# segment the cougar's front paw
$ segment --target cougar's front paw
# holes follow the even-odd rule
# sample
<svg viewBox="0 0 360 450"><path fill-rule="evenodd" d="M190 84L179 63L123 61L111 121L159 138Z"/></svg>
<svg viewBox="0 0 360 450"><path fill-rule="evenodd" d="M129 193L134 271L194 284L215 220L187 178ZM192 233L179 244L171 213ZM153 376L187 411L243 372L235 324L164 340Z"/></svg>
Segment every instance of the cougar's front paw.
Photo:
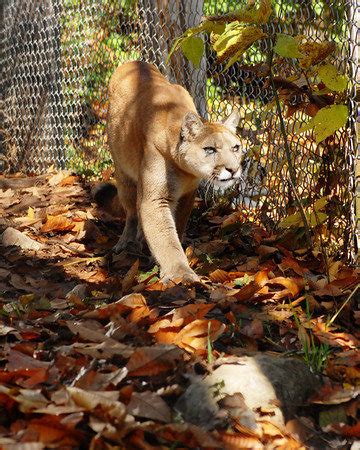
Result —
<svg viewBox="0 0 360 450"><path fill-rule="evenodd" d="M192 269L188 268L179 268L178 270L174 270L170 272L165 272L165 271L161 273L161 282L167 286L173 284L185 283L200 282L200 278Z"/></svg>

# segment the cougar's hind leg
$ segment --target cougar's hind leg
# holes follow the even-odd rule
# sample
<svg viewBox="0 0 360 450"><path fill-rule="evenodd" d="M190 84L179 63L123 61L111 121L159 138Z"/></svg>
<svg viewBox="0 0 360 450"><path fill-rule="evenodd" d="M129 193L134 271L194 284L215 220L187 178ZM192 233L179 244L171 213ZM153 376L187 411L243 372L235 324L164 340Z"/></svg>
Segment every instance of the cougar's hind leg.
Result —
<svg viewBox="0 0 360 450"><path fill-rule="evenodd" d="M114 252L119 252L125 249L140 249L137 238L138 226L138 221L136 205L137 201L137 188L135 183L125 175L123 174L116 177L118 184L118 194L122 205L126 214L126 219L124 228L122 234L114 248Z"/></svg>

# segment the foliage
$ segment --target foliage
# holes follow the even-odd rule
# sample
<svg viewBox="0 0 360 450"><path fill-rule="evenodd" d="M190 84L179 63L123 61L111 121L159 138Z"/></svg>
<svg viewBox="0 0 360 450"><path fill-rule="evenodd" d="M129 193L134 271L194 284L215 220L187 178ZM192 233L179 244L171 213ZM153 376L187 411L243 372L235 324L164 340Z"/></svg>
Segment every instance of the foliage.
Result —
<svg viewBox="0 0 360 450"><path fill-rule="evenodd" d="M111 160L104 137L105 123L107 104L107 88L109 80L114 70L120 62L129 59L139 59L140 55L138 51L133 50L133 42L137 35L136 30L136 16L135 12L136 0L123 0L116 2L109 0L102 2L101 8L83 8L83 2L79 0L66 0L63 5L62 24L62 62L64 69L76 74L73 78L66 78L63 88L64 97L70 111L76 105L74 116L80 126L80 130L71 123L66 131L65 140L69 164L77 173L99 178L102 172L112 165ZM129 25L125 29L120 28L119 17Z"/></svg>
<svg viewBox="0 0 360 450"><path fill-rule="evenodd" d="M114 256L109 265L109 251L118 239L122 221L94 208L90 192L92 185L65 171L33 177L12 176L0 179L0 213L3 218L0 245L0 335L3 342L0 374L1 448L25 447L42 448L177 448L245 448L274 448L303 449L315 432L329 443L336 433L336 442L349 447L358 430L355 424L359 408L355 398L358 377L358 316L356 295L360 272L338 261L330 261L328 275L321 256L315 251L299 252L292 249L293 238L284 239L282 232L274 236L255 223L245 223L242 212L219 208L207 211L191 231L193 246L186 249L190 264L202 277L202 284L190 285L177 284L166 290L151 268L145 254L135 258L125 252ZM275 390L268 406L260 396L258 408L247 406L245 390L226 398L229 381L221 378L208 384L215 420L202 413L195 424L184 415L179 417L179 404L189 383L206 384L206 377L221 367L242 366L253 354L283 362L280 376L276 370ZM286 389L287 363L295 362L295 380L301 394L309 389L299 372L309 374L306 366L288 355L302 355L310 367L331 380L309 400L294 398L289 410L301 403L301 415L307 423L302 442L289 433L288 423L272 428L274 408L285 408L288 395L278 396L279 389ZM263 383L268 385L265 365L260 367ZM323 198L316 204L319 211L328 204ZM252 380L252 392L258 393L258 385ZM201 408L207 399L202 395ZM332 415L334 404L339 410Z"/></svg>
<svg viewBox="0 0 360 450"><path fill-rule="evenodd" d="M284 84L288 82L296 85L295 80L305 76L310 87L308 95L309 99L314 91L319 97L318 86L320 81L324 82L329 92L319 94L326 97L326 105L335 105L329 108L316 119L308 124L302 131L314 129L318 142L322 141L346 124L348 116L346 105L337 104L343 99L335 94L345 91L348 80L346 75L339 74L334 66L330 64L323 64L318 67L312 67L321 63L335 51L335 45L331 42L317 42L305 41L303 36L291 36L279 33L276 37L276 44L269 48L270 53L274 51L281 57L298 59L298 69L291 78L282 80ZM212 48L217 54L219 64L228 59L225 69L240 60L247 49L257 42L268 37L267 33L262 30L261 26L268 21L272 12L270 0L261 0L257 9L252 1L246 9L219 16L206 17L201 24L193 28L188 29L183 35L176 40L171 53L183 47L187 48L188 42L193 40L195 35L205 32L210 34ZM204 50L204 46L199 46L190 53L184 55L198 64ZM328 127L320 127L325 120L332 124ZM290 91L287 95L293 95L295 91ZM309 69L305 73L302 69ZM309 78L313 79L311 85Z"/></svg>
<svg viewBox="0 0 360 450"><path fill-rule="evenodd" d="M310 244L310 229L318 228L328 217L326 213L306 203L307 199L301 199L297 192L297 180L292 158L291 146L286 131L285 119L294 119L298 135L310 131L315 137L316 143L325 143L346 125L348 120L348 107L345 103L348 78L346 74L342 74L329 60L336 50L336 44L331 41L315 42L306 36L300 35L291 36L281 33L269 36L268 22L273 23L277 20L275 14L280 14L276 7L272 8L271 1L261 0L257 2L249 2L247 7L230 13L208 16L198 25L185 31L175 42L172 51L179 50L197 35L204 33L208 34L211 47L216 54L218 64L225 62L224 70L237 63L237 69L252 46L257 48L257 55L261 54L262 43L266 42L267 53L261 63L253 66L252 73L259 76L264 84L272 89L275 97L266 107L266 111L275 108L279 118L288 166L288 179L299 211L291 215L280 223L281 227L292 226L305 227ZM198 47L191 55L186 55L191 60L199 61L203 53L203 48ZM275 73L284 65L292 69L291 76L284 77L283 72ZM310 120L301 126L301 121L310 116ZM289 4L289 8L298 8ZM303 202L306 206L307 213L304 209Z"/></svg>

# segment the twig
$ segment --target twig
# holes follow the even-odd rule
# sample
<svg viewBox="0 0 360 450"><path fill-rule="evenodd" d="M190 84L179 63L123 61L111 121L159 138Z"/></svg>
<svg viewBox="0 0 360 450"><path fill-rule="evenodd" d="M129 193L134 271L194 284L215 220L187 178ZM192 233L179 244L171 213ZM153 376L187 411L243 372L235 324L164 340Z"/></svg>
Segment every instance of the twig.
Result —
<svg viewBox="0 0 360 450"><path fill-rule="evenodd" d="M321 230L319 230L319 236L322 255L324 261L327 279L328 283L330 283L330 279L329 264L327 255L327 251L323 240ZM315 210L314 210L315 218L316 218L317 226L321 225L320 224L320 220L319 222L317 211Z"/></svg>
<svg viewBox="0 0 360 450"><path fill-rule="evenodd" d="M273 52L272 41L268 59L269 69L270 82L274 93L278 116L279 116L281 133L283 137L285 152L288 164L289 172L289 181L290 185L295 197L304 226L305 234L307 242L308 247L312 247L312 242L310 230L306 217L304 209L301 203L301 200L295 188L296 184L296 175L291 159L291 154L288 141L287 136L284 120L282 113L279 97L275 84L272 70Z"/></svg>
<svg viewBox="0 0 360 450"><path fill-rule="evenodd" d="M347 298L342 305L329 321L327 322L327 326L330 326L335 320L342 310L354 295L358 289L359 289L360 285L357 285Z"/></svg>

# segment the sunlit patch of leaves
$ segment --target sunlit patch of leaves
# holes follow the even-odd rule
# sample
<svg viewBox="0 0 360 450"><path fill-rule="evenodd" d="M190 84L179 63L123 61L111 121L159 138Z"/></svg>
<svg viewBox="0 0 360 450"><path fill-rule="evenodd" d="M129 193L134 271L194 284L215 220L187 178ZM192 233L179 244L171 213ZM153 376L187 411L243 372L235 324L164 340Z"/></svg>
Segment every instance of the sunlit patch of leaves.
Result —
<svg viewBox="0 0 360 450"><path fill-rule="evenodd" d="M320 253L291 248L291 241L272 236L256 223L244 223L240 211L224 205L210 209L201 215L191 230L192 244L186 252L194 269L204 275L201 287L176 285L166 290L157 276L157 268L123 253L108 260L104 255L117 240L123 222L95 208L89 196L90 188L69 173L58 173L34 178L6 178L6 188L0 189L2 229L13 229L1 235L0 270L0 338L2 342L0 377L0 408L6 413L1 420L0 446L30 443L65 448L120 445L130 449L143 442L157 448L169 447L230 448L233 444L253 448L281 444L288 448L301 448L302 444L284 429L259 418L255 432L230 417L206 430L188 422L178 415L175 405L190 379L241 356L260 352L301 356L315 373L325 373L335 383L312 399L306 420L319 432L329 430L349 439L355 432L353 426L358 341L357 330L359 315L355 308L356 289L360 274L340 261L328 260L327 268ZM223 398L224 384L218 383L211 389L216 402ZM309 212L326 208L327 201L309 205ZM336 415L324 415L336 403L340 409ZM299 231L295 226L283 228L292 237ZM29 240L42 245L36 250L28 249ZM235 402L232 412L242 404L238 398Z"/></svg>

